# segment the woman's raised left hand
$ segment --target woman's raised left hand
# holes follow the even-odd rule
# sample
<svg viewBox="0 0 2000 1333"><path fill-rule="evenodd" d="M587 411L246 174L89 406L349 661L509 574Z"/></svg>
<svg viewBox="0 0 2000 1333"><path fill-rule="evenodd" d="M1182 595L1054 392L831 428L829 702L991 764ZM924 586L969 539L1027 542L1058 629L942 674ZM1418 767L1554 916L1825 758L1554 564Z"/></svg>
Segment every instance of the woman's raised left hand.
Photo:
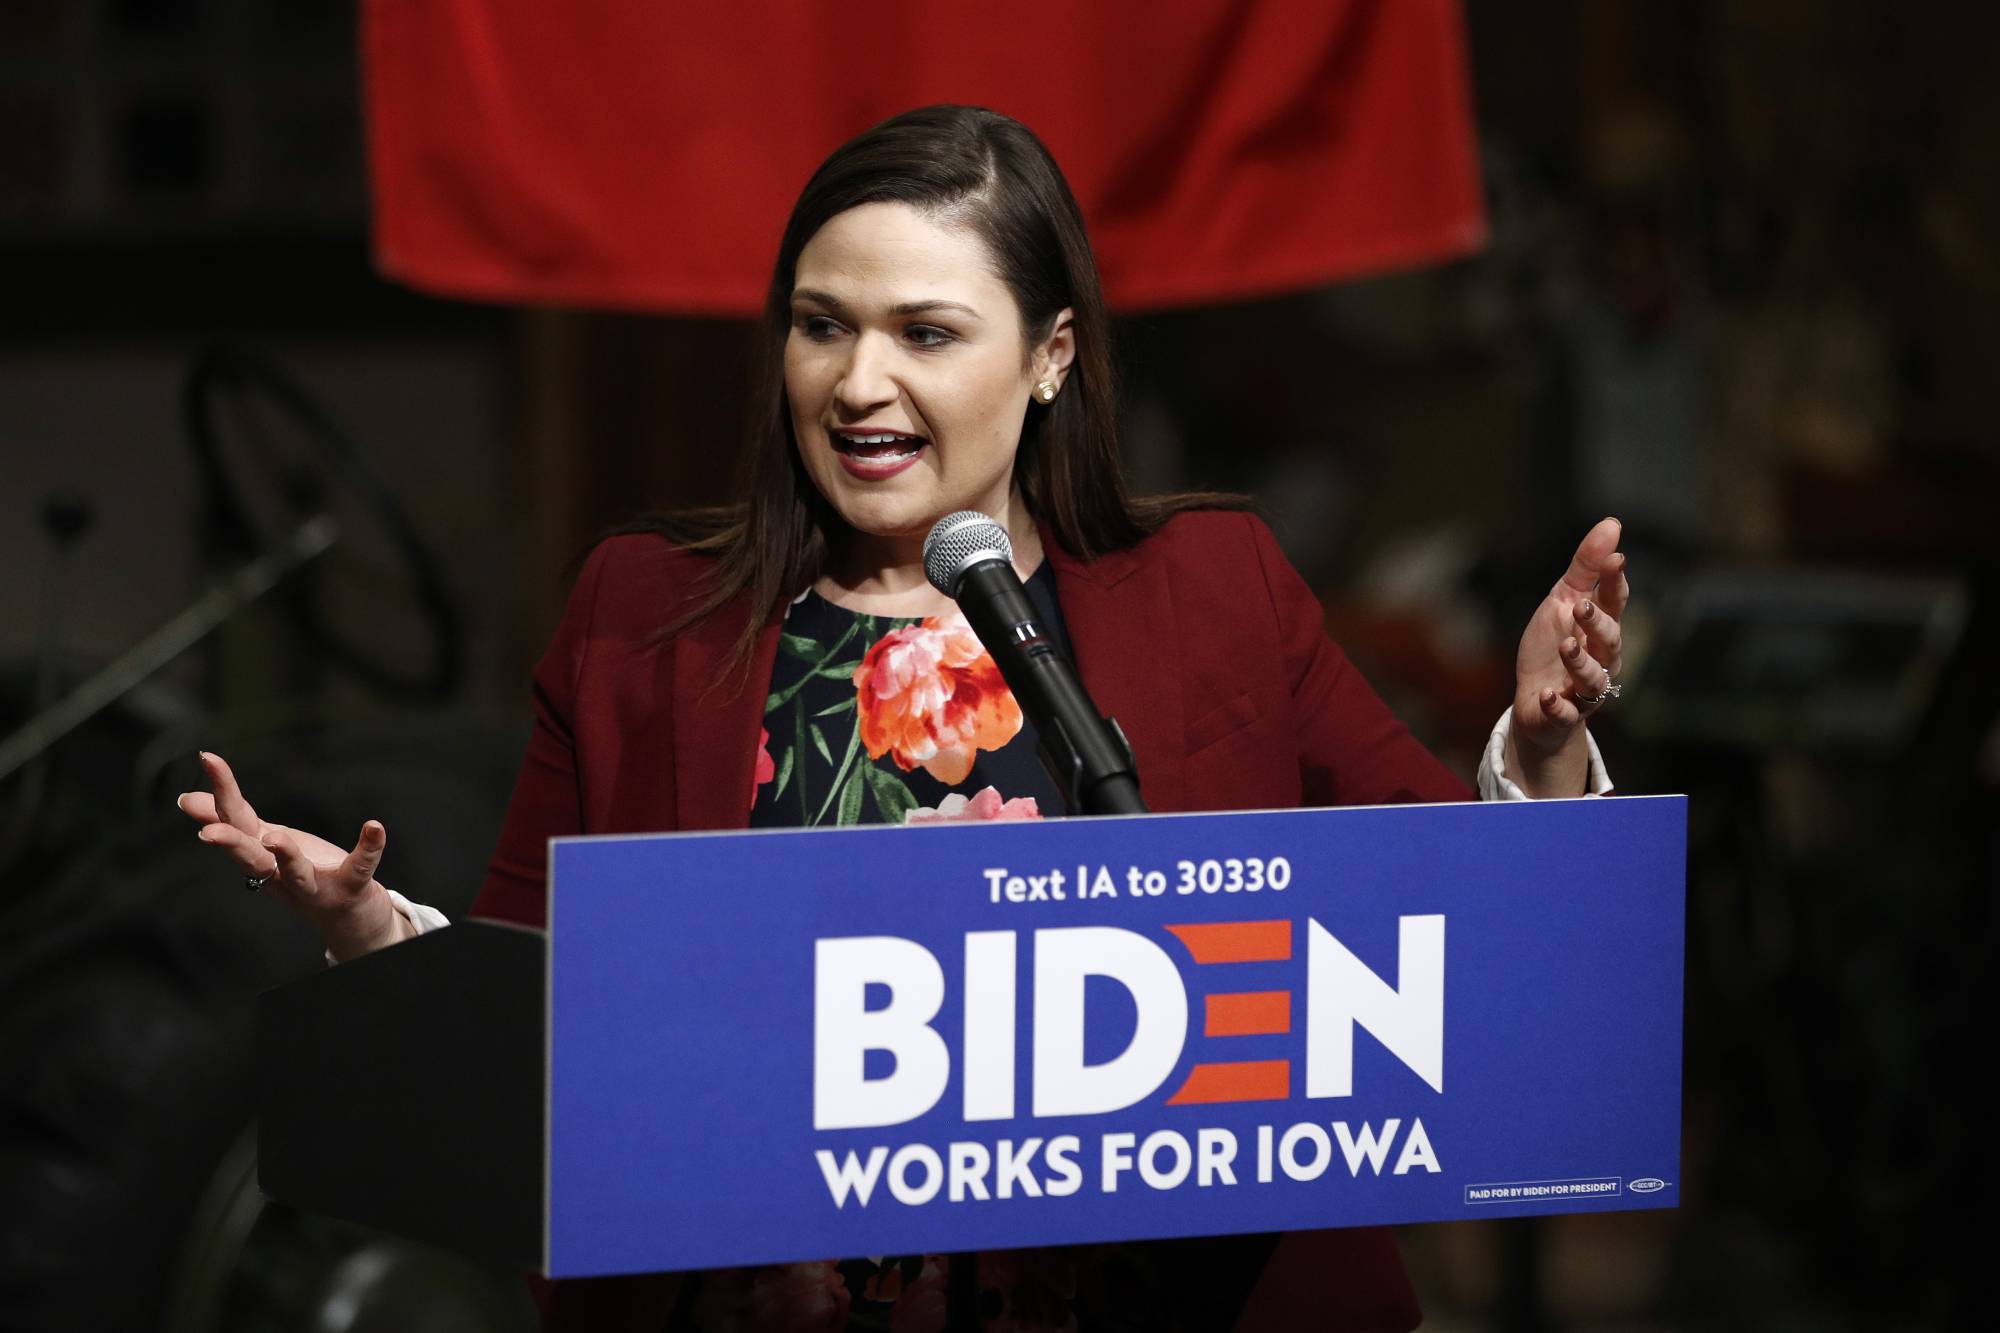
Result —
<svg viewBox="0 0 2000 1333"><path fill-rule="evenodd" d="M1605 704L1602 697L1621 667L1620 622L1629 598L1624 554L1617 549L1622 527L1616 518L1605 518L1587 532L1564 573L1532 616L1518 646L1513 714L1505 764L1507 775L1532 798L1584 796L1588 785L1588 756L1585 732L1588 718Z"/></svg>

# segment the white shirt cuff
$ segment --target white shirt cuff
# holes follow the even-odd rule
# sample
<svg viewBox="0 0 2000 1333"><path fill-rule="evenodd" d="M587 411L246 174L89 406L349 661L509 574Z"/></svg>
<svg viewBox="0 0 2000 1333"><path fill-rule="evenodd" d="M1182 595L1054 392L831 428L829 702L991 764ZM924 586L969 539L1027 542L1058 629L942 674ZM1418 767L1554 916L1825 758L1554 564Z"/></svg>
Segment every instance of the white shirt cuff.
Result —
<svg viewBox="0 0 2000 1333"><path fill-rule="evenodd" d="M1477 785L1482 800L1526 800L1531 798L1505 774L1505 746L1512 722L1513 710L1510 705L1502 714L1490 734L1477 774ZM1611 791L1613 786L1596 741L1586 728L1585 735L1588 759L1587 796L1602 796Z"/></svg>
<svg viewBox="0 0 2000 1333"><path fill-rule="evenodd" d="M449 925L449 920L442 912L432 907L409 900L395 890L385 890L392 904L412 925L414 933L419 935ZM1592 754L1594 764L1596 752L1593 744Z"/></svg>
<svg viewBox="0 0 2000 1333"><path fill-rule="evenodd" d="M391 903L410 925L414 934L419 935L449 925L449 920L443 913L432 907L409 900L395 890L385 889ZM325 954L325 962L330 966L337 962L329 950Z"/></svg>

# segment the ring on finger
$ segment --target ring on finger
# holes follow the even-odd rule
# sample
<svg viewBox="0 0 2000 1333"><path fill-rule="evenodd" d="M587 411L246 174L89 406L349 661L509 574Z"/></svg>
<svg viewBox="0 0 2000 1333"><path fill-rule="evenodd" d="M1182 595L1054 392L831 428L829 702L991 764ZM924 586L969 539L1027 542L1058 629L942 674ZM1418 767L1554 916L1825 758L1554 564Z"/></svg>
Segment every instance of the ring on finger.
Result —
<svg viewBox="0 0 2000 1333"><path fill-rule="evenodd" d="M247 891L254 893L260 891L275 878L275 873L270 875L245 877L244 886Z"/></svg>
<svg viewBox="0 0 2000 1333"><path fill-rule="evenodd" d="M1584 705L1597 705L1618 698L1622 693L1622 686L1613 682L1609 668L1600 667L1603 677L1599 692L1594 695L1575 695L1575 702Z"/></svg>

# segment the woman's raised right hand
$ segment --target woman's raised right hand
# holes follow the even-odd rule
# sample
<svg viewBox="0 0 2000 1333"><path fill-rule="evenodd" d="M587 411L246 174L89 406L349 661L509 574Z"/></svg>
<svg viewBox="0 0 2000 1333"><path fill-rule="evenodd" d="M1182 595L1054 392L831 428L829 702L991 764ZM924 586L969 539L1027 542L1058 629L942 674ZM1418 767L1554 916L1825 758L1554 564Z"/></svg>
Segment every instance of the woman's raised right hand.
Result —
<svg viewBox="0 0 2000 1333"><path fill-rule="evenodd" d="M202 752L199 760L213 790L182 793L175 804L201 827L197 838L222 850L245 878L267 880L262 889L301 915L314 927L335 959L344 961L410 937L416 933L374 877L386 844L386 830L377 820L366 821L351 852L304 831L261 821L241 793L230 767L218 755Z"/></svg>

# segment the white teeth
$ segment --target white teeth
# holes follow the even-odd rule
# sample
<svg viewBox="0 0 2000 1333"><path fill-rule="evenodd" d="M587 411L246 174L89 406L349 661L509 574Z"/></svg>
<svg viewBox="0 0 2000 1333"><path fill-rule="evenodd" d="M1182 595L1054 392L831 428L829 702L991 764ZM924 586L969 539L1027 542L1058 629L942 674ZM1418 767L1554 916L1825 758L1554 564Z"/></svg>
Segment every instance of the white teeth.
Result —
<svg viewBox="0 0 2000 1333"><path fill-rule="evenodd" d="M907 437L891 434L858 435L841 432L839 437L851 443L867 445L882 444L894 444L904 441Z"/></svg>

